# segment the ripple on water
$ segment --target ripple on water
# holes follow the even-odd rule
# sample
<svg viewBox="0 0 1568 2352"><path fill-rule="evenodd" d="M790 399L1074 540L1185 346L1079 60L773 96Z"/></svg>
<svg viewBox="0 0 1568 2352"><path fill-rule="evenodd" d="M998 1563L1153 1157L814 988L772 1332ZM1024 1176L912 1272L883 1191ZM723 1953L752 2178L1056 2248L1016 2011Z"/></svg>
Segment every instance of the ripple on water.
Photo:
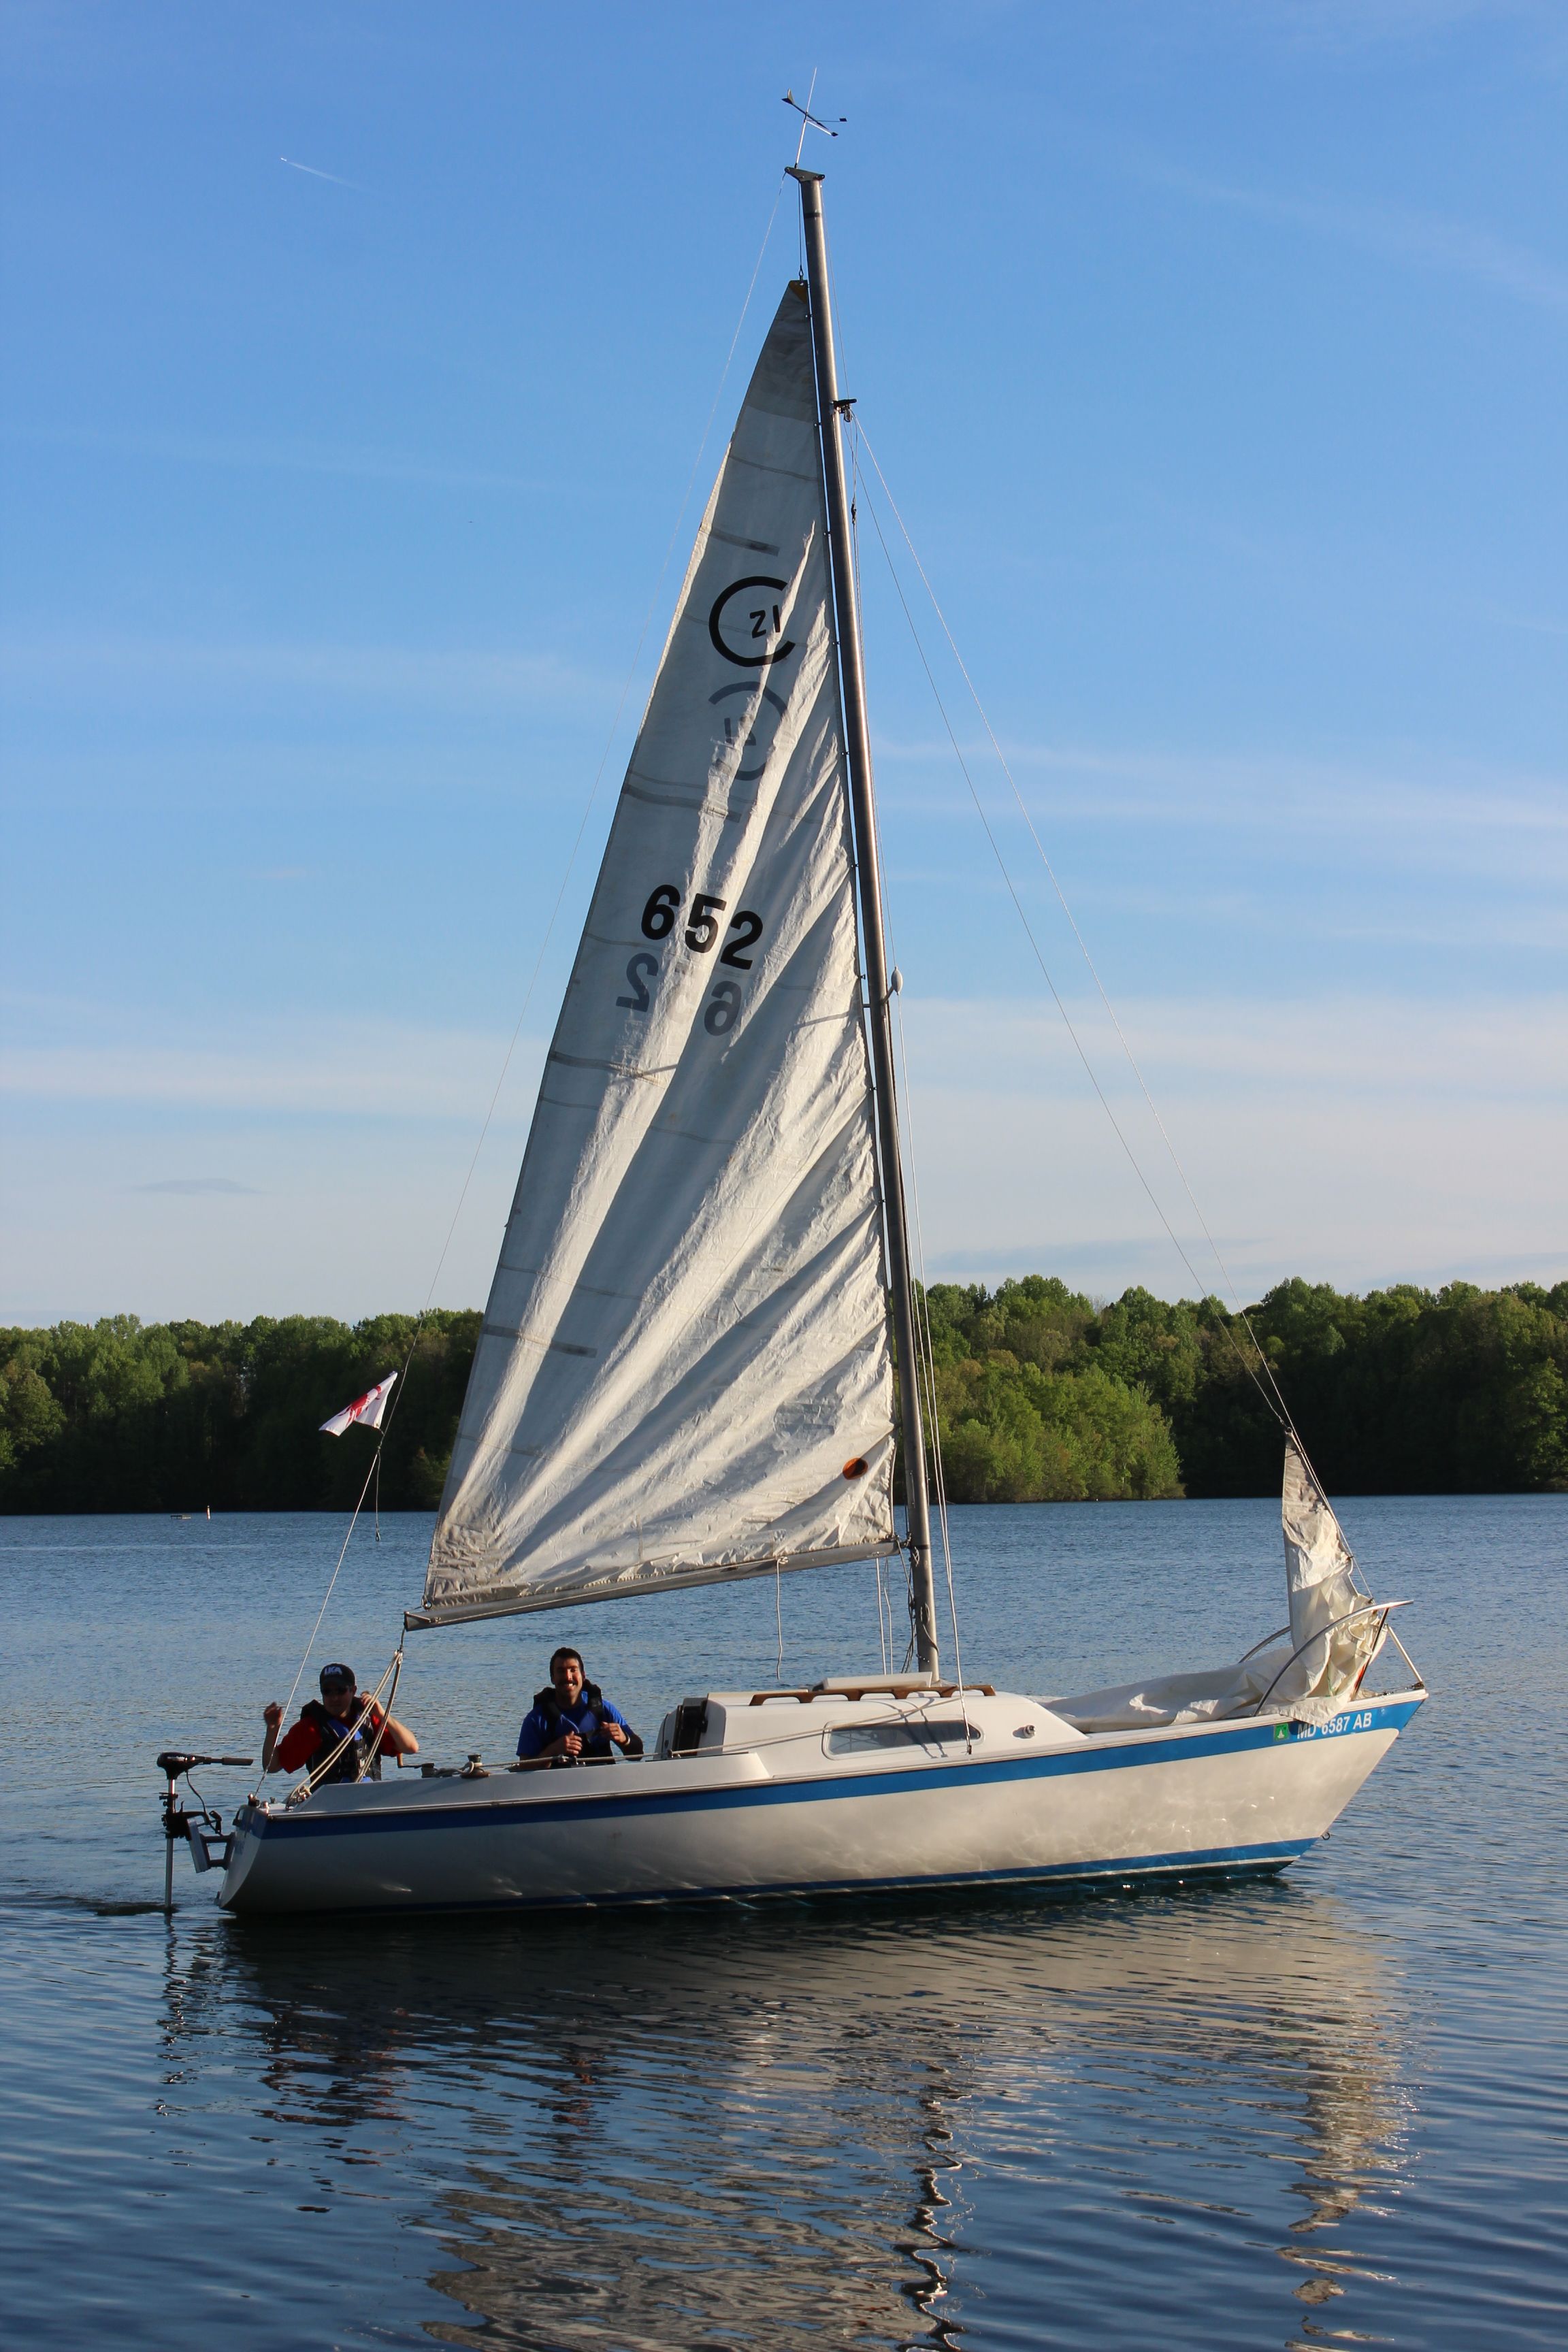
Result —
<svg viewBox="0 0 1568 2352"><path fill-rule="evenodd" d="M1563 2334L1562 1965L1565 1900L1556 1802L1532 1781L1540 1745L1510 1706L1500 1622L1529 1626L1535 1702L1562 1694L1561 1543L1568 1514L1499 1505L1435 1561L1430 1507L1378 1507L1400 1590L1419 1582L1437 1698L1321 1853L1282 1882L1047 1904L1018 1898L374 1927L221 1920L187 1873L172 1927L141 1907L160 1868L153 1776L133 1779L110 1740L84 1758L57 1678L91 1705L98 1626L118 1622L113 1713L135 1760L198 1722L175 1697L234 1684L233 1634L269 1531L236 1545L232 1605L217 1553L169 1619L166 1546L142 1586L99 1528L29 1632L0 1699L34 1760L27 1800L4 1833L15 1897L0 1912L8 2242L0 2307L14 2340L77 2348L94 2328L166 2352L232 2341L251 2347L779 2347L813 2344L1209 2347L1369 2341L1426 2347L1541 2347ZM1244 1585L1262 1518L1249 1507L1127 1516L1027 1514L975 1515L966 1649L1025 1658L1016 1680L1043 1689L1114 1620L1131 1670L1168 1643L1172 1602L1197 1656ZM440 1653L418 1686L423 1723L503 1719L523 1674L508 1646ZM606 1624L596 1654L642 1709L685 1675L672 1647ZM758 1608L703 1619L714 1680L741 1679L773 1639ZM1052 1554L1049 1626L1017 1633L1023 1537ZM1469 1559L1485 1550L1499 1621L1458 1638ZM1162 1595L1124 1590L1128 1568L1162 1555ZM828 1637L799 1604L802 1662ZM235 1717L214 1705L213 1736L231 1744Z"/></svg>

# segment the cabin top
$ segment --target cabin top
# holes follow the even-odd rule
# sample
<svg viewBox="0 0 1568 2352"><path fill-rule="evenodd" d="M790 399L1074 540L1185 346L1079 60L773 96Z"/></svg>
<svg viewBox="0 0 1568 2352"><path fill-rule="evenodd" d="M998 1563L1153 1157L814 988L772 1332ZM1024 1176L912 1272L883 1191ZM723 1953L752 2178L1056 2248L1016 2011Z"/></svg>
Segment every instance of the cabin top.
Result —
<svg viewBox="0 0 1568 2352"><path fill-rule="evenodd" d="M1061 1745L1083 1737L1079 1730L1037 1700L994 1690L993 1685L908 1676L846 1678L808 1686L721 1691L686 1697L663 1718L655 1752L660 1759L825 1741L827 1754L873 1753L904 1747L928 1753L984 1748L989 1754L1016 1741Z"/></svg>

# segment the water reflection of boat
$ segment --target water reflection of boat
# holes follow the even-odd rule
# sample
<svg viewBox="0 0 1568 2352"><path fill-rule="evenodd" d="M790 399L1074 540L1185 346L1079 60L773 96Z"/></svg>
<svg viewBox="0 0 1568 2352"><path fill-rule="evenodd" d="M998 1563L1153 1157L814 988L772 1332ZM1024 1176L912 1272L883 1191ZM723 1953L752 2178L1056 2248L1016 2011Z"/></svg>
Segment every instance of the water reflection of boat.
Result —
<svg viewBox="0 0 1568 2352"><path fill-rule="evenodd" d="M320 2198L363 2191L367 2159L405 2171L395 2201L441 2248L426 2277L454 2305L451 2338L527 2347L795 2347L810 2340L959 2342L981 2313L996 2248L1037 2270L1058 2325L1034 2340L1075 2341L1070 2314L1157 2231L1225 2239L1233 2286L1288 2313L1354 2280L1358 2264L1337 2229L1398 2157L1398 2007L1378 1952L1332 1897L1274 1893L1213 1902L1079 1906L1051 1914L996 1902L802 1918L792 1911L479 1925L462 1945L411 1923L378 1932L374 1970L352 1929L321 1922L304 1946L258 1927L227 1942L181 2019L182 2063L198 2069L214 2043L214 2005L228 2007L267 2084L267 2123L310 2165Z"/></svg>
<svg viewBox="0 0 1568 2352"><path fill-rule="evenodd" d="M1047 1702L942 1676L939 1659L923 1397L932 1393L906 1231L891 1008L848 503L819 174L797 170L808 274L783 293L705 515L614 821L546 1070L473 1366L415 1625L434 1626L900 1555L909 1577L910 1657L801 1690L701 1691L669 1709L654 1756L613 1769L345 1781L335 1746L281 1802L253 1800L238 1813L220 1898L233 1911L519 1907L1280 1870L1323 1835L1416 1710L1423 1688L1363 1693L1389 1619L1362 1591L1334 1518L1290 1430L1284 1493L1289 1623L1232 1665ZM908 1487L903 1534L893 1515L895 1417Z"/></svg>

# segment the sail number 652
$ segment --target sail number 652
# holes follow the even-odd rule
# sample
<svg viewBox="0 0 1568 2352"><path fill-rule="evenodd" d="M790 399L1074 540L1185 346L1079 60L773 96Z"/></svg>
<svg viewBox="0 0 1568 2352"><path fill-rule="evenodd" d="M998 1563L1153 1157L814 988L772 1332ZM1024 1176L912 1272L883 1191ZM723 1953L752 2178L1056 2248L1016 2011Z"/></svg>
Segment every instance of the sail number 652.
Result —
<svg viewBox="0 0 1568 2352"><path fill-rule="evenodd" d="M727 927L718 919L726 912L727 901L711 894L697 892L692 898L684 932L684 943L694 954L710 953L725 929L737 935L728 940L718 958L721 964L742 971L752 970L752 958L742 951L756 944L764 928L763 917L746 908L731 917ZM683 902L683 894L675 884L663 884L653 889L643 909L640 928L645 938L656 940L666 939L675 928L677 914Z"/></svg>
<svg viewBox="0 0 1568 2352"><path fill-rule="evenodd" d="M719 963L744 972L752 970L752 957L742 951L754 946L763 933L763 918L745 908L723 922L728 902L711 893L695 893L691 899L683 930L685 947L696 955L709 955L727 930L731 935L719 955ZM675 884L660 884L651 892L642 911L640 929L647 940L662 942L674 932L685 896ZM617 1006L644 1013L651 1008L649 984L659 975L659 958L640 950L631 957L625 970L629 993L616 997ZM723 1036L734 1026L742 1009L742 990L737 982L721 980L715 985L703 1012L703 1025L710 1035Z"/></svg>

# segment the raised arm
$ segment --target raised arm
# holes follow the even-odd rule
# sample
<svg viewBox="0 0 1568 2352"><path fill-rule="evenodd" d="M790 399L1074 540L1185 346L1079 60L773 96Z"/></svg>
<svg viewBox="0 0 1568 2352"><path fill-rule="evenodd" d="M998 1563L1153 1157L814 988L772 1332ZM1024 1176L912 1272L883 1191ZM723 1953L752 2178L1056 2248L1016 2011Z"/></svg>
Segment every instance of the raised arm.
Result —
<svg viewBox="0 0 1568 2352"><path fill-rule="evenodd" d="M381 1745L382 1752L395 1755L413 1755L418 1753L418 1743L414 1735L395 1718L387 1717Z"/></svg>

